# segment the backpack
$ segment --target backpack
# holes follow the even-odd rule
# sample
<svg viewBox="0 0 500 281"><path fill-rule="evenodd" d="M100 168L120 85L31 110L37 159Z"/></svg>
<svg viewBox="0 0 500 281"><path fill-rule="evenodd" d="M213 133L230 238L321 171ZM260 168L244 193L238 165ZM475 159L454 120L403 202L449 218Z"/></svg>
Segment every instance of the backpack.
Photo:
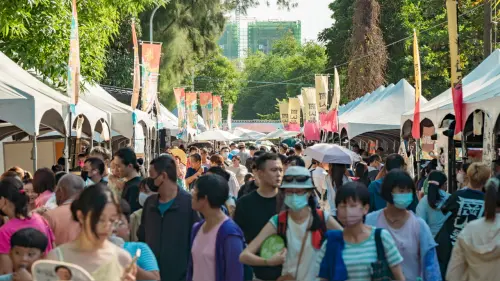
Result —
<svg viewBox="0 0 500 281"><path fill-rule="evenodd" d="M316 230L311 233L311 238L313 247L317 250L320 250L323 243L325 239L325 234L327 230L323 210L319 209L315 209L319 217L321 222L320 224L320 228ZM286 237L287 223L288 211L283 211L278 214L278 228L277 233L284 241L286 247Z"/></svg>

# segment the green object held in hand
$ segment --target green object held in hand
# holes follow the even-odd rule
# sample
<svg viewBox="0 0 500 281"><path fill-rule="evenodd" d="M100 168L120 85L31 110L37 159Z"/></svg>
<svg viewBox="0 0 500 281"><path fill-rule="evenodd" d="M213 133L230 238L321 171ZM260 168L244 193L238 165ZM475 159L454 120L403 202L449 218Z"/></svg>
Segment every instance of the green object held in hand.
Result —
<svg viewBox="0 0 500 281"><path fill-rule="evenodd" d="M260 254L261 257L265 259L269 259L270 258L285 248L285 243L282 237L276 234L269 236L263 243L261 247Z"/></svg>

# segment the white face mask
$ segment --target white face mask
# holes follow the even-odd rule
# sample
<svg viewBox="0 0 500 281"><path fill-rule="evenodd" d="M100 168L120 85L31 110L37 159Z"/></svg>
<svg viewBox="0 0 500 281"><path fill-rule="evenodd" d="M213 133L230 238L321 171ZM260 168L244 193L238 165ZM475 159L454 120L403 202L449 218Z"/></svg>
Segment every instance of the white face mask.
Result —
<svg viewBox="0 0 500 281"><path fill-rule="evenodd" d="M229 154L230 153L224 152L223 151L222 155L224 159L227 159Z"/></svg>
<svg viewBox="0 0 500 281"><path fill-rule="evenodd" d="M138 200L140 205L143 206L144 206L144 204L146 200L150 195L143 192L140 192Z"/></svg>

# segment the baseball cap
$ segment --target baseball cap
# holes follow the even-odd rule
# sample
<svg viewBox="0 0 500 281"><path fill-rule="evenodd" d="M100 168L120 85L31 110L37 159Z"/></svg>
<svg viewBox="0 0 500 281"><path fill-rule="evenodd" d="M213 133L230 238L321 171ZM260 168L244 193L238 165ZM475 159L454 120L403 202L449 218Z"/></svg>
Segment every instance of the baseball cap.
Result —
<svg viewBox="0 0 500 281"><path fill-rule="evenodd" d="M304 167L300 166L291 166L286 170L282 180L282 184L280 188L297 188L310 189L314 188L309 170Z"/></svg>

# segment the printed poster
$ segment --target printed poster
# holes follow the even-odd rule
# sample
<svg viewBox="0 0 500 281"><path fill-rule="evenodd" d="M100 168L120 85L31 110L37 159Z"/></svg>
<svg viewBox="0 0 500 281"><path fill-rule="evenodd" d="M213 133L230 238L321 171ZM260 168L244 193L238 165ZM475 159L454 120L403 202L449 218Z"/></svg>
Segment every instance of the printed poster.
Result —
<svg viewBox="0 0 500 281"><path fill-rule="evenodd" d="M316 88L303 88L303 92L305 113L304 137L308 140L313 140L320 141L320 131L318 111L316 99Z"/></svg>
<svg viewBox="0 0 500 281"><path fill-rule="evenodd" d="M158 80L160 63L161 49L162 43L158 44L142 43L142 63L141 67L142 71L142 94L141 98L142 106L142 110L146 112L150 112L153 108L157 96L158 86Z"/></svg>
<svg viewBox="0 0 500 281"><path fill-rule="evenodd" d="M205 126L209 131L213 126L213 116L212 93L208 92L201 92L203 93L199 93L200 104L202 115L205 125Z"/></svg>
<svg viewBox="0 0 500 281"><path fill-rule="evenodd" d="M70 44L70 50L69 55L68 68L67 93L70 98L70 103L71 111L74 115L76 111L75 107L78 102L79 91L80 69L80 56L79 39L78 24L77 9L76 0L72 0L72 16L71 21Z"/></svg>
<svg viewBox="0 0 500 281"><path fill-rule="evenodd" d="M198 114L197 109L197 93L193 92L187 92L186 95L187 119L188 129L197 130L197 118Z"/></svg>
<svg viewBox="0 0 500 281"><path fill-rule="evenodd" d="M286 130L288 130L289 124L289 105L288 101L280 101L279 104L279 110L281 123L283 124L283 128Z"/></svg>
<svg viewBox="0 0 500 281"><path fill-rule="evenodd" d="M186 110L186 97L184 88L175 88L174 91L174 95L176 100L178 117L178 123L179 133L177 137L180 139L184 132L185 133L187 129Z"/></svg>
<svg viewBox="0 0 500 281"><path fill-rule="evenodd" d="M288 130L291 131L300 131L301 128L300 123L300 119L301 109L300 102L299 98L289 98L288 107Z"/></svg>
<svg viewBox="0 0 500 281"><path fill-rule="evenodd" d="M214 128L217 129L222 129L222 110L221 97L219 96L213 96L212 98L213 108L213 112Z"/></svg>

